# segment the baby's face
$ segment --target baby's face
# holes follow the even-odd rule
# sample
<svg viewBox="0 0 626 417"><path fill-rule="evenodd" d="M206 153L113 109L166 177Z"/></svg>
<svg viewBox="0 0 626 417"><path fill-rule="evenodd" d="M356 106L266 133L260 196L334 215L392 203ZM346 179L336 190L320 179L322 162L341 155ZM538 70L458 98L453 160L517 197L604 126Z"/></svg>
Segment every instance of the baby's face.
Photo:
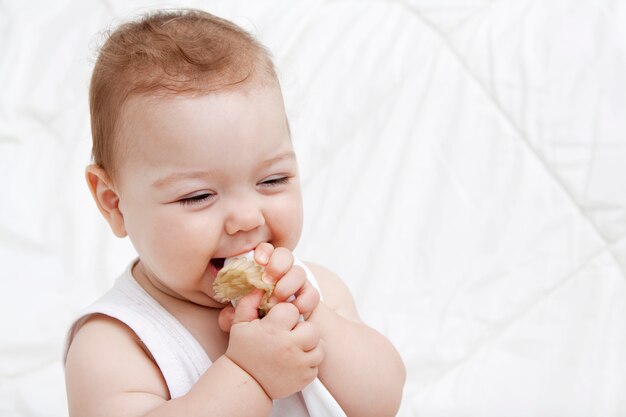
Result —
<svg viewBox="0 0 626 417"><path fill-rule="evenodd" d="M294 249L299 239L302 225L302 202L296 162L290 138L281 94L277 87L260 87L255 89L216 93L199 97L181 96L162 98L138 97L130 100L124 110L124 121L119 136L127 153L119 166L117 188L126 230L140 257L142 270L155 285L166 292L202 305L220 306L213 298L212 283L216 275L219 259L233 256L252 250L261 242Z"/></svg>

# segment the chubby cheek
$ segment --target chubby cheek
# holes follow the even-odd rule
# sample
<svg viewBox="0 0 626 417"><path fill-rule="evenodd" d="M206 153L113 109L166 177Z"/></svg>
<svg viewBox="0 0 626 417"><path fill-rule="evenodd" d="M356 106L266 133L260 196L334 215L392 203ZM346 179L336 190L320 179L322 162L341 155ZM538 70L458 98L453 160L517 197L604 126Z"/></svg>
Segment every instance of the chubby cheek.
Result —
<svg viewBox="0 0 626 417"><path fill-rule="evenodd" d="M298 243L301 235L303 223L303 213L301 200L299 195L286 199L281 203L276 204L271 212L268 216L267 222L271 229L274 246L279 246L294 250Z"/></svg>
<svg viewBox="0 0 626 417"><path fill-rule="evenodd" d="M135 219L133 228L127 232L141 259L150 266L153 272L165 280L167 276L198 276L204 273L216 242L211 237L216 236L216 231L210 229L213 225L205 218L188 214L177 216L177 207L165 206L150 213L142 213Z"/></svg>

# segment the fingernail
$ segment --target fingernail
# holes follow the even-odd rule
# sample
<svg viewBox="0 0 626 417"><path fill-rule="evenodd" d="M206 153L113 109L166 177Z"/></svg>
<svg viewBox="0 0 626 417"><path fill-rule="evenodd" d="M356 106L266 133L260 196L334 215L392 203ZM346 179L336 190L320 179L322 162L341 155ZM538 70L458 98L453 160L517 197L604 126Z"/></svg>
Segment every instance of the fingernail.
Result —
<svg viewBox="0 0 626 417"><path fill-rule="evenodd" d="M256 255L256 260L260 263L265 264L268 262L267 255L263 252Z"/></svg>

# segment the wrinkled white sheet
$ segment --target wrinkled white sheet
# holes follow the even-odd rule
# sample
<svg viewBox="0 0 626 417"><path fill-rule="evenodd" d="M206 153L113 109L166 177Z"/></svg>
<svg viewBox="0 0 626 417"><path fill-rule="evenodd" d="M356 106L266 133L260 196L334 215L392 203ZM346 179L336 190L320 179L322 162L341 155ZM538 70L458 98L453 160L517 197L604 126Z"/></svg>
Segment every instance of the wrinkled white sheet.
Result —
<svg viewBox="0 0 626 417"><path fill-rule="evenodd" d="M305 229L297 255L333 268L351 287L364 320L387 335L399 348L409 372L400 416L626 416L626 30L626 4L615 0L511 0L299 1L231 1L168 1L166 6L198 6L231 19L254 32L273 52L280 72L305 192ZM156 4L151 2L114 0L0 1L0 282L0 416L62 416L66 411L61 354L64 332L72 315L106 289L134 254L128 242L114 239L99 216L82 178L89 159L90 145L86 91L99 31Z"/></svg>

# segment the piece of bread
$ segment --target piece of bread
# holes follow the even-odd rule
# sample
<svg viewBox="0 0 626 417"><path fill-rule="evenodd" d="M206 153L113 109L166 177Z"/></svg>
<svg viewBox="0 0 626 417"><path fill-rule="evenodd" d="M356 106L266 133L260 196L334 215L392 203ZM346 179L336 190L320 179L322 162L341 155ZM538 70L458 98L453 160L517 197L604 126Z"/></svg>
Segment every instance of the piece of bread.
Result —
<svg viewBox="0 0 626 417"><path fill-rule="evenodd" d="M235 303L244 296L257 288L265 291L259 308L260 316L263 317L271 308L275 304L268 301L275 286L264 280L264 267L255 263L252 256L253 252L250 253L226 259L224 266L218 273L213 285L215 296L218 301L222 302L226 302L230 301Z"/></svg>

